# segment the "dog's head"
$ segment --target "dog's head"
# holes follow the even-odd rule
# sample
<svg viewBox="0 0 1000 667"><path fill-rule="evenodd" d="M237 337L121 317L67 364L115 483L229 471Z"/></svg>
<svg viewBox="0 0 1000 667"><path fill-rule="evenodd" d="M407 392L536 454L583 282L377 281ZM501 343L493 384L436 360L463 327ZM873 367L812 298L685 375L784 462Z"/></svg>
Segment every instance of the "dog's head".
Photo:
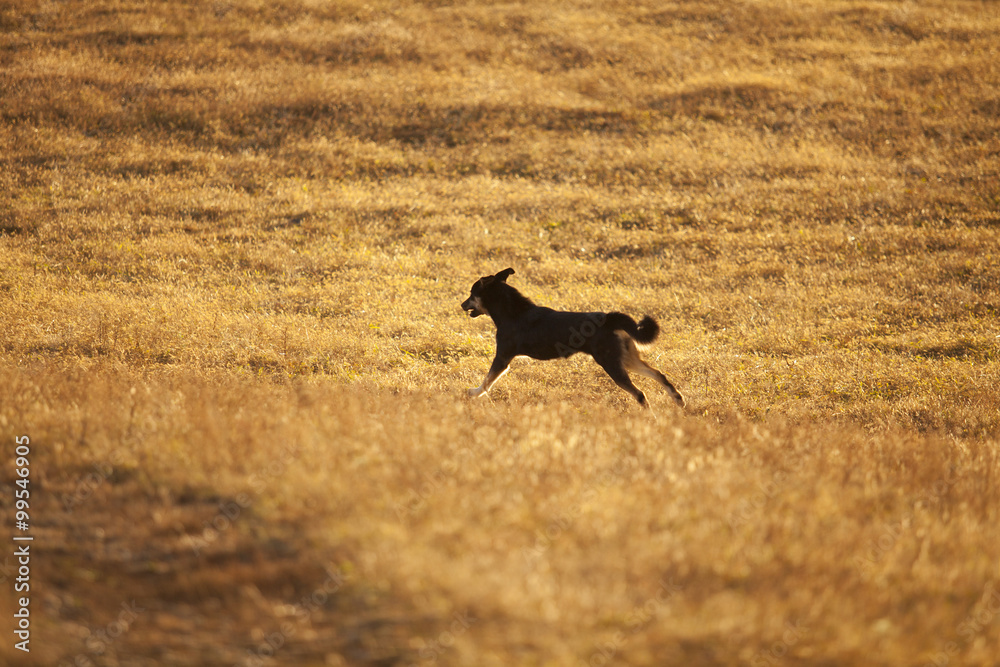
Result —
<svg viewBox="0 0 1000 667"><path fill-rule="evenodd" d="M498 282L505 283L507 278L514 273L514 269L508 268L492 276L486 276L479 279L473 284L469 298L464 301L461 305L463 311L469 311L469 315L474 318L483 315L489 315L489 311L484 303L484 298L490 288Z"/></svg>

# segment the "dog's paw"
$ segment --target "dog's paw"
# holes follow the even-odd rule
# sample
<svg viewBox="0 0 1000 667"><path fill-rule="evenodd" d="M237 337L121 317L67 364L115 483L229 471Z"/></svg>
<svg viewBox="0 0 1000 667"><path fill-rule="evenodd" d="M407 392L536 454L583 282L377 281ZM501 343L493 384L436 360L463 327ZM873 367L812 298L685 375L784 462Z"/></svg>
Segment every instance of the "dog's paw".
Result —
<svg viewBox="0 0 1000 667"><path fill-rule="evenodd" d="M487 393L480 387L474 387L476 388L471 388L467 390L467 394L469 398L477 398Z"/></svg>

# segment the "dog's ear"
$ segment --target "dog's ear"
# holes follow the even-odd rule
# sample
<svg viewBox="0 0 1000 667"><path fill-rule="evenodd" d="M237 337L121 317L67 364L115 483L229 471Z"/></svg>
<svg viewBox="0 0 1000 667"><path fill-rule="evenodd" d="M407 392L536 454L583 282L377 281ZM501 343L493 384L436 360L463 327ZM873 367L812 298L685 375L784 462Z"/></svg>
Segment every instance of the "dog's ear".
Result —
<svg viewBox="0 0 1000 667"><path fill-rule="evenodd" d="M508 268L496 274L495 279L505 282L509 276L515 273L514 268Z"/></svg>

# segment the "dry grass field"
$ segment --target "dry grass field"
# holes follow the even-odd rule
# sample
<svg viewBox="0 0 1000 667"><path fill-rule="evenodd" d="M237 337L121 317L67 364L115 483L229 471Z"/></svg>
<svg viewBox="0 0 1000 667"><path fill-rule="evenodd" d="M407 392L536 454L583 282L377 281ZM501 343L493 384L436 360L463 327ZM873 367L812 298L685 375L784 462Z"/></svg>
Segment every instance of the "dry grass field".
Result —
<svg viewBox="0 0 1000 667"><path fill-rule="evenodd" d="M514 2L257 0L185 2L0 2L0 426L4 516L0 664L87 665L529 665L988 665L1000 654L1000 3L990 1L740 0ZM493 323L459 310L475 278L514 266L511 283L544 306L654 315L664 332L645 354L689 399L684 410L642 377L653 412L644 412L589 359L516 363L486 399L467 400L493 358ZM14 648L15 578L15 436L30 436L31 654Z"/></svg>

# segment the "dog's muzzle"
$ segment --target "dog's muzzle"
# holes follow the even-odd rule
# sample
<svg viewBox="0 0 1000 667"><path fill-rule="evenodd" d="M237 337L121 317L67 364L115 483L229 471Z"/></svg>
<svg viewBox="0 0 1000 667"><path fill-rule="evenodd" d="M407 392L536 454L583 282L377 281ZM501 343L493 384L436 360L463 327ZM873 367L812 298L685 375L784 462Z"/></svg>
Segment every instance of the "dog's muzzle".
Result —
<svg viewBox="0 0 1000 667"><path fill-rule="evenodd" d="M474 318L486 313L479 308L478 300L471 298L461 304L462 309L469 312L470 317Z"/></svg>

